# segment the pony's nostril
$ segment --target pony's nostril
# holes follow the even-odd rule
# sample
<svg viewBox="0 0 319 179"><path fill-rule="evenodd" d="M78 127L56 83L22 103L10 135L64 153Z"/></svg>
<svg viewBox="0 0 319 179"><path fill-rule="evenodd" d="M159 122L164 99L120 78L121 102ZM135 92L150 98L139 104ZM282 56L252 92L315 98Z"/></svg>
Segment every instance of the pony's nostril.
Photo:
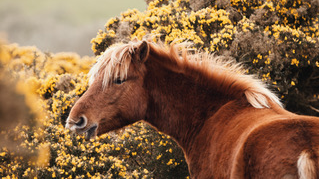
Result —
<svg viewBox="0 0 319 179"><path fill-rule="evenodd" d="M79 127L84 127L86 122L85 116L84 118L82 115L79 119L79 121L74 124Z"/></svg>

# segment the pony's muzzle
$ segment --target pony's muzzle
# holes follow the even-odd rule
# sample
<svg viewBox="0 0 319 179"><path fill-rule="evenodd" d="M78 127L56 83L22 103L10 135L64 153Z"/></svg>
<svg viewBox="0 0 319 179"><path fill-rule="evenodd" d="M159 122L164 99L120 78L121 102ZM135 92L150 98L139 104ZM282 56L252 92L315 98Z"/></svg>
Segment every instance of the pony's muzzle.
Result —
<svg viewBox="0 0 319 179"><path fill-rule="evenodd" d="M97 131L98 125L96 124L94 125L92 125L86 132L86 139L88 140L96 136L97 135Z"/></svg>
<svg viewBox="0 0 319 179"><path fill-rule="evenodd" d="M76 120L70 118L70 117L67 119L65 128L70 129L72 131L74 131L82 129L86 127L88 119L87 121L87 119L83 114L82 117L81 115L77 121L74 121Z"/></svg>
<svg viewBox="0 0 319 179"><path fill-rule="evenodd" d="M72 118L69 117L66 122L65 128L69 129L74 132L81 134L82 133L86 133L86 139L89 139L94 137L98 134L97 133L98 124L94 124L90 126L87 126L88 122L88 118L87 120L86 116L82 115L82 117L81 115L77 121L76 121Z"/></svg>

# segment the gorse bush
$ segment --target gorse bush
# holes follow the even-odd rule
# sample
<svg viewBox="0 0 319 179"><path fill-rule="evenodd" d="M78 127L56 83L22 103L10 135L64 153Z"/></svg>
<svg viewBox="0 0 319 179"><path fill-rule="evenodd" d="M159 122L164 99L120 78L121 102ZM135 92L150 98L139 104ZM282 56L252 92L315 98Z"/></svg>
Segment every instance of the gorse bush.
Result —
<svg viewBox="0 0 319 179"><path fill-rule="evenodd" d="M287 109L300 114L319 115L319 102L318 98L319 90L319 20L319 1L303 1L299 0L289 1L284 0L276 1L267 0L263 1L252 1L248 0L242 1L235 0L225 1L210 1L178 0L174 1L164 0L155 0L150 2L147 11L129 10L123 13L118 17L110 19L106 24L104 30L100 30L96 38L92 39L92 49L97 56L115 42L126 41L136 38L140 39L147 34L153 34L165 43L188 41L193 42L195 48L232 58L246 66L249 74L254 74L270 85L275 92L280 96Z"/></svg>
<svg viewBox="0 0 319 179"><path fill-rule="evenodd" d="M63 127L70 110L75 102L88 89L88 72L96 57L82 57L73 53L44 53L33 47L20 47L14 44L6 45L2 42L0 48L0 111L1 117L0 138L0 176L10 178L91 178L187 178L188 174L187 166L181 150L171 138L142 123L137 123L121 130L103 135L87 141L81 136L75 136ZM91 40L93 52L98 56L114 43L130 41L134 38L142 39L146 35L154 36L154 41L161 41L165 43L189 41L193 43L193 48L225 56L244 64L247 68L247 73L256 75L271 86L289 110L303 114L319 115L319 25L318 2L309 0L301 1L273 1L269 0L259 1L218 0L214 1L200 0L156 0L148 2L147 11L129 10L116 17L109 19L103 30L99 30L97 36Z"/></svg>

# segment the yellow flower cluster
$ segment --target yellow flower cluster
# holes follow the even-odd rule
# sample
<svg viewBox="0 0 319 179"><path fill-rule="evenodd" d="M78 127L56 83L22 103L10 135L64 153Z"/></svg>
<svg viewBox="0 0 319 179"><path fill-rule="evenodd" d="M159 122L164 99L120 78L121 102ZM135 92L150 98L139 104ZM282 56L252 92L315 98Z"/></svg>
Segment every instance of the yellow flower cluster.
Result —
<svg viewBox="0 0 319 179"><path fill-rule="evenodd" d="M156 0L149 3L147 11L141 12L135 9L126 11L120 15L122 17L109 20L106 24L106 32L100 31L96 37L92 41L92 48L95 54L99 54L104 51L105 48L111 45L113 41L109 39L110 36L117 37L114 33L119 26L120 23L128 23L131 33L130 39L136 38L141 39L148 34L153 34L165 43L168 44L174 41L176 43L187 41L194 42L195 47L213 51L218 50L222 47L226 47L227 48L231 40L235 30L230 20L226 11L222 9L217 10L214 8L206 8L195 12L190 10L189 1L187 0L182 0L170 2L163 0ZM155 42L158 38L154 38ZM107 35L111 33L113 35Z"/></svg>
<svg viewBox="0 0 319 179"><path fill-rule="evenodd" d="M229 45L233 39L234 34L236 31L236 27L235 27L232 25L226 25L224 29L222 29L219 33L213 34L211 34L211 39L213 39L214 40L210 41L211 45L210 47L210 51L214 52L215 51L219 51L220 48L228 48Z"/></svg>
<svg viewBox="0 0 319 179"><path fill-rule="evenodd" d="M308 35L313 34L317 34L318 36L319 28L315 29L314 27L318 27L318 17L315 12L318 5L312 7L310 1L294 0L296 1L278 0L280 1L269 0L265 1L243 0L231 0L231 7L235 8L239 12L244 14L242 15L249 17L254 10L259 9L264 9L271 12L274 12L279 19L276 23L280 23L281 25L288 26L295 29L300 27L306 29L310 30ZM312 26L311 30L307 28ZM309 12L304 12L307 11Z"/></svg>
<svg viewBox="0 0 319 179"><path fill-rule="evenodd" d="M107 33L106 33L101 30L97 33L97 36L91 40L92 47L91 48L95 54L96 50L97 51L98 46L104 42L104 41L109 43L113 42L112 39L114 39L116 35L114 31L112 30L108 30ZM110 24L115 22L116 21L111 21L109 22Z"/></svg>
<svg viewBox="0 0 319 179"><path fill-rule="evenodd" d="M47 58L44 67L44 71L47 72L52 72L55 74L61 74L68 73L77 74L81 73L81 72L86 74L90 70L91 66L95 61L95 59L91 57L85 56L81 58L78 54L74 53L70 53L62 52L63 53L59 53L51 55L51 58Z"/></svg>
<svg viewBox="0 0 319 179"><path fill-rule="evenodd" d="M57 77L51 76L47 78L45 82L41 85L41 88L38 88L37 92L43 97L46 98L48 98L52 96L52 92L53 94L56 90L56 88L55 88L57 80L58 80Z"/></svg>
<svg viewBox="0 0 319 179"><path fill-rule="evenodd" d="M85 92L88 86L88 80L87 76L82 73L76 75L67 74L61 75L57 75L48 77L47 79L42 81L42 85L37 90L38 94L45 99L46 99L47 107L48 108L52 118L64 121L66 118L69 111L76 100L80 96Z"/></svg>
<svg viewBox="0 0 319 179"><path fill-rule="evenodd" d="M235 8L244 15L242 19L236 23L235 40L235 44L239 46L234 53L240 52L244 57L243 62L249 64L249 73L257 73L260 78L273 86L284 98L288 92L288 89L298 87L300 78L297 75L304 72L296 72L303 68L316 68L317 61L315 56L312 52L317 48L319 40L318 23L318 16L309 12L315 12L310 5L308 1L295 1L289 2L284 0L280 1L276 1L268 0L264 2L256 2L248 0L242 1L235 1L231 1L231 6ZM235 56L239 62L243 56ZM242 38L242 41L238 43L239 38ZM265 45L254 45L262 43ZM243 42L247 40L250 42Z"/></svg>
<svg viewBox="0 0 319 179"><path fill-rule="evenodd" d="M254 29L255 25L253 22L248 19L249 18L244 17L238 24L242 31L245 32L252 31Z"/></svg>
<svg viewBox="0 0 319 179"><path fill-rule="evenodd" d="M258 7L262 5L263 1L259 1L247 0L230 0L230 2L231 6L236 8L238 12L245 13L247 13L248 12L250 8L254 8Z"/></svg>
<svg viewBox="0 0 319 179"><path fill-rule="evenodd" d="M20 47L16 44L11 44L9 45L2 45L1 50L2 48L1 57L1 62L7 66L13 72L17 75L22 76L26 78L32 76L39 78L44 78L50 74L60 74L69 73L78 74L82 72L87 73L92 65L95 61L95 58L86 56L81 58L80 56L74 53L66 53L66 52L54 54L48 53L44 53L34 47Z"/></svg>

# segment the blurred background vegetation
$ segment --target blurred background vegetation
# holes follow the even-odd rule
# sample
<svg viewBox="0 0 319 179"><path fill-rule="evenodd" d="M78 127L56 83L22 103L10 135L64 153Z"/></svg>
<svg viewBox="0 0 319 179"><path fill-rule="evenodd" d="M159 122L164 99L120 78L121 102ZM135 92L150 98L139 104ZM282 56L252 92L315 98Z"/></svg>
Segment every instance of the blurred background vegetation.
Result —
<svg viewBox="0 0 319 179"><path fill-rule="evenodd" d="M91 55L93 54L90 47L90 39L96 35L97 29L101 29L105 24L107 19L116 16L130 8L135 8L142 11L146 10L146 3L142 0L90 0L92 1L84 0L56 0L52 1L46 0L0 0L0 33L6 34L7 38L10 42L14 42L24 46L29 45L36 46L43 51L56 52L68 51L77 53L82 56L85 55Z"/></svg>

